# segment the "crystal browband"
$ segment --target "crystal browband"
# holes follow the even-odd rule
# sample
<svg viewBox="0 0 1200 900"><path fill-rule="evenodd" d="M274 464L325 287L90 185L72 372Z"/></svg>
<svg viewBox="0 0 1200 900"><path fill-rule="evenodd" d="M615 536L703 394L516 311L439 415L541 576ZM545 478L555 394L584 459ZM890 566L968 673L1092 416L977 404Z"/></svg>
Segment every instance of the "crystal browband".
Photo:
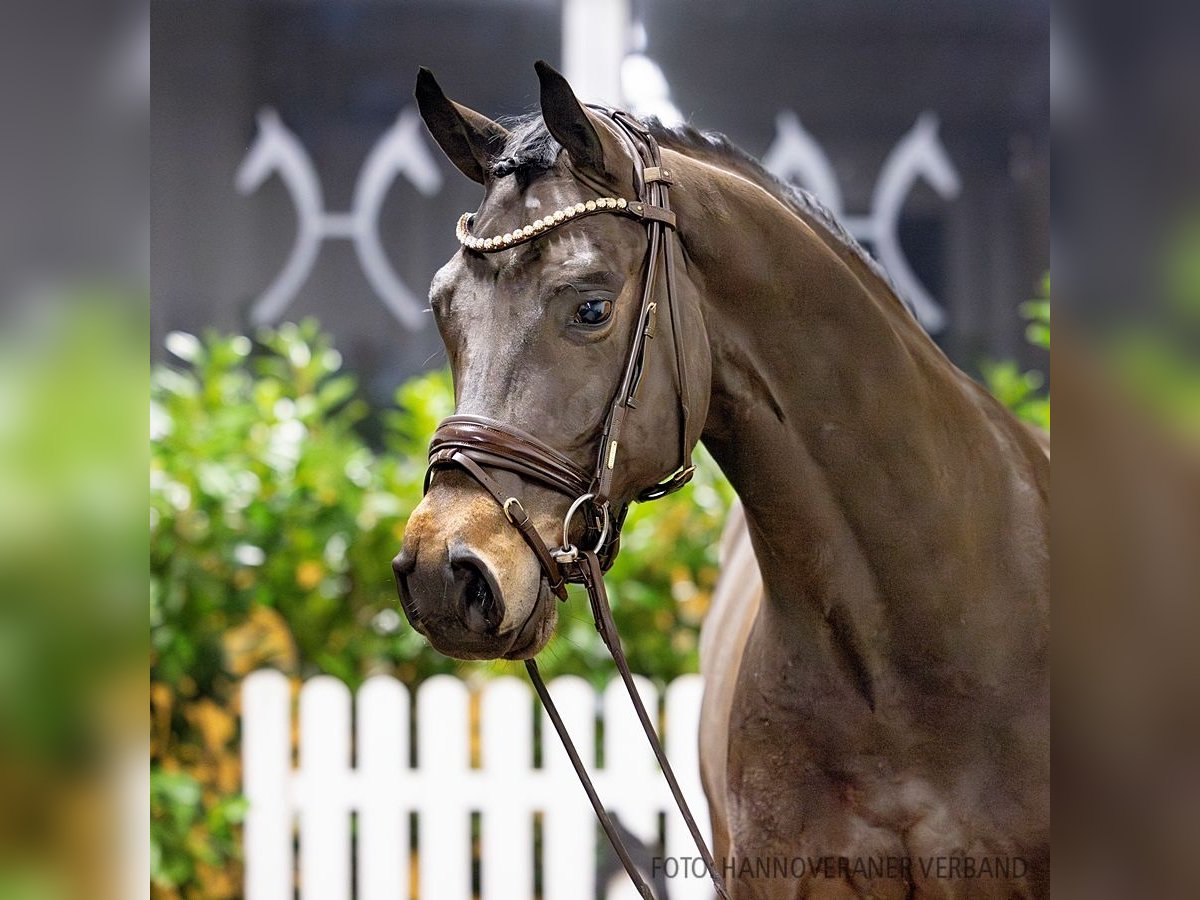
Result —
<svg viewBox="0 0 1200 900"><path fill-rule="evenodd" d="M465 213L459 218L456 228L456 236L464 247L479 252L494 252L510 248L526 242L571 220L594 214L611 212L636 218L660 221L672 228L675 224L674 215L667 210L622 198L603 197L567 206L518 229L499 235L484 238L470 235L469 227L473 214Z"/></svg>

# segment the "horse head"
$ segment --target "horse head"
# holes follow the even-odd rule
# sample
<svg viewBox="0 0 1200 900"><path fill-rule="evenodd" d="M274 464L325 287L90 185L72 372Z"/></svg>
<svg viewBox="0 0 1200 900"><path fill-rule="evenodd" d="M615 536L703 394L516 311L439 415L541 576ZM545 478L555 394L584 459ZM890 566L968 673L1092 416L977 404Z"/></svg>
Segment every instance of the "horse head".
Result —
<svg viewBox="0 0 1200 900"><path fill-rule="evenodd" d="M275 109L265 106L257 115L257 132L254 141L238 168L235 179L235 184L238 191L245 195L253 194L273 172L279 169L285 156L284 147L287 140L287 130Z"/></svg>
<svg viewBox="0 0 1200 900"><path fill-rule="evenodd" d="M786 109L776 115L776 136L763 157L763 167L785 182L797 182L814 195L837 217L844 212L844 203L840 185L832 164L819 143L803 126L795 112Z"/></svg>
<svg viewBox="0 0 1200 900"><path fill-rule="evenodd" d="M457 168L485 189L480 209L460 221L460 249L433 278L429 303L444 342L454 378L457 417L502 424L501 440L518 433L519 451L536 442L561 469L583 475L575 499L523 468L488 467L489 488L466 468L436 468L429 489L407 523L403 549L393 563L403 608L411 622L441 652L461 658L530 658L552 635L557 618L553 589L536 552L515 525L514 503L548 548L584 540L584 517L568 515L573 499L585 501L588 474L607 458L610 483L603 489L618 524L629 501L677 468L682 442L693 446L706 413L708 392L697 392L685 420L676 386L677 363L696 385L707 385L711 362L698 304L699 291L687 271L678 271L670 307L659 294L656 345L637 372L637 410L625 417L620 442L605 443L618 396L625 397L627 362L651 325L643 316L648 226L628 215L590 213L618 209L633 214L642 166L612 119L580 103L561 74L540 63L541 115L519 122L511 132L479 113L448 100L427 69L420 72L416 92L420 112L433 137ZM502 505L495 498L498 490L510 499Z"/></svg>
<svg viewBox="0 0 1200 900"><path fill-rule="evenodd" d="M905 200L915 183L923 176L943 199L954 199L961 190L960 178L938 134L939 123L935 114L927 112L920 115L914 125L895 146L884 163L875 188L872 213L874 248L880 262L895 282L901 296L906 298L922 325L933 334L945 327L946 314L913 271L902 249L897 231L897 225Z"/></svg>
<svg viewBox="0 0 1200 900"><path fill-rule="evenodd" d="M321 187L311 160L298 138L282 121L277 111L270 107L264 107L257 115L258 130L254 141L239 167L235 177L235 186L241 194L248 195L255 191L276 171L285 183L296 207L302 230L315 228L323 206Z"/></svg>
<svg viewBox="0 0 1200 900"><path fill-rule="evenodd" d="M403 174L420 193L427 197L434 196L442 187L442 175L437 163L420 133L421 121L415 109L406 106L392 126L378 141L365 163L356 188L356 209L363 208L377 209L397 174Z"/></svg>
<svg viewBox="0 0 1200 900"><path fill-rule="evenodd" d="M957 171L949 157L939 134L939 121L935 113L925 111L906 135L901 139L893 153L897 172L906 174L913 180L922 175L942 198L948 200L957 197L961 189L961 182Z"/></svg>

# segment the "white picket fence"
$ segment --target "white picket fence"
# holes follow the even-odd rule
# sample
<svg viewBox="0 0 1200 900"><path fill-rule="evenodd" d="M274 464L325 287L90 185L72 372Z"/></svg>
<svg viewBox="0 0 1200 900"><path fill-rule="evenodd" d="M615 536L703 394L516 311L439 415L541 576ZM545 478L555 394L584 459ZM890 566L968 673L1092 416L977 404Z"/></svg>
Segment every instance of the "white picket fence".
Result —
<svg viewBox="0 0 1200 900"><path fill-rule="evenodd" d="M410 897L410 813L417 813L418 900L468 900L472 895L471 814L480 814L481 900L527 900L534 896L534 813L542 813L542 900L590 900L595 892L597 846L594 816L549 720L541 713L542 767L534 768L534 695L525 681L507 677L487 682L479 698L480 767L471 767L470 692L461 680L448 676L432 677L416 691L416 766L410 766L410 699L407 689L392 677L374 677L361 686L354 704L346 684L330 676L313 677L299 691L299 765L292 760L292 690L286 677L265 669L246 678L242 694L244 789L249 801L245 830L245 897L254 900L396 900ZM626 827L650 847L659 844L659 813L665 813L665 855L688 858L697 855L619 680L612 681L599 697L583 679L565 676L550 683L551 692L604 801ZM709 817L698 777L697 740L701 691L699 676L683 676L669 685L663 698L664 742L682 786L707 837ZM669 881L670 900L712 897L705 879L679 877ZM658 692L648 680L638 679L639 690L649 710L659 708ZM608 898L635 896L622 875L612 880ZM603 720L603 767L595 767L597 716ZM357 816L352 847L352 816Z"/></svg>

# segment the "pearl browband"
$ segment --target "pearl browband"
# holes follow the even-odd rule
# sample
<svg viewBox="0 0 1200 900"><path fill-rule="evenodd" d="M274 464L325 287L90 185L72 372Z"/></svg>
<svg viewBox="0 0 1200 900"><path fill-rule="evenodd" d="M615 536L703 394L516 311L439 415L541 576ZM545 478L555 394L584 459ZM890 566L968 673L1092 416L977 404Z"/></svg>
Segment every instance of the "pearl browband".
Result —
<svg viewBox="0 0 1200 900"><path fill-rule="evenodd" d="M501 235L484 238L471 235L469 229L474 214L465 213L459 218L456 228L456 236L464 247L479 252L494 252L507 249L526 242L569 221L598 213L610 212L640 219L645 218L659 221L674 228L674 216L667 210L623 198L602 197L569 205L531 223Z"/></svg>

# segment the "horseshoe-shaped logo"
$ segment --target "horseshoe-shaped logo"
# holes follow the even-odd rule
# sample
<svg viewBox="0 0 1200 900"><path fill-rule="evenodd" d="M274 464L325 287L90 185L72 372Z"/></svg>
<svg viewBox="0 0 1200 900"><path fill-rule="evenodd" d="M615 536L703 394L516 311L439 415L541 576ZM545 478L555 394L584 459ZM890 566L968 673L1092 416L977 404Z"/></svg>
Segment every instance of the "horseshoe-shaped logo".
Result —
<svg viewBox="0 0 1200 900"><path fill-rule="evenodd" d="M257 137L237 170L235 185L242 195L252 194L276 171L292 197L297 214L297 234L291 253L279 273L251 307L251 319L256 325L276 321L286 310L311 273L323 240L341 237L352 241L367 279L387 307L405 328L418 331L423 325L422 304L396 274L384 254L378 231L378 214L396 175L403 174L423 196L434 196L442 187L442 175L420 132L420 118L410 106L402 111L394 125L381 137L365 161L356 183L351 212L327 213L320 181L313 163L297 136L284 124L274 109L265 108L259 112Z"/></svg>
<svg viewBox="0 0 1200 900"><path fill-rule="evenodd" d="M902 295L909 300L919 321L931 333L940 332L946 325L945 311L929 293L913 271L904 254L899 241L898 222L905 198L922 175L945 201L957 197L961 190L960 178L939 137L937 116L929 112L923 113L912 128L901 138L885 160L874 189L870 213L864 216L845 215L842 193L831 163L821 147L791 111L782 111L776 118L776 137L763 159L766 168L782 180L794 180L813 193L841 221L855 238L870 243L879 262L895 282Z"/></svg>

